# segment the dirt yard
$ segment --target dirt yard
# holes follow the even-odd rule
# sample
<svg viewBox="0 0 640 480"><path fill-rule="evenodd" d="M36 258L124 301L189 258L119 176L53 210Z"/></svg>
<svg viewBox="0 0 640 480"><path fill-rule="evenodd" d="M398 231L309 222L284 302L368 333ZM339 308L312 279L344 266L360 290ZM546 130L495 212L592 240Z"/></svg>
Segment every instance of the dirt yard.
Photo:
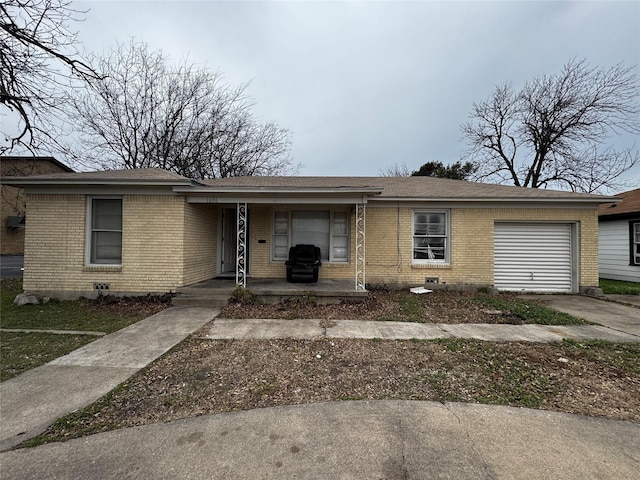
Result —
<svg viewBox="0 0 640 480"><path fill-rule="evenodd" d="M210 340L202 337L208 325L93 405L64 417L28 445L67 439L102 431L210 414L266 407L318 402L372 399L396 399L468 402L536 408L640 422L640 344L618 344L601 341L546 344L522 342L488 342L459 339L389 341L353 339ZM578 323L582 321L550 310L536 302L511 296L474 292L441 292L432 295L414 296L398 292L377 292L365 303L316 307L310 298L276 305L234 304L224 309L222 317L250 318L377 319L463 323Z"/></svg>

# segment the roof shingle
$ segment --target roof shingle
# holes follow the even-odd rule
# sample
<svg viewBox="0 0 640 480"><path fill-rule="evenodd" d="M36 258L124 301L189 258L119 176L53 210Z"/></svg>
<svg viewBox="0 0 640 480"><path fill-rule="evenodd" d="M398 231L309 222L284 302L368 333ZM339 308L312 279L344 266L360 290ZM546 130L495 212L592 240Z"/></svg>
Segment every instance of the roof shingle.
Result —
<svg viewBox="0 0 640 480"><path fill-rule="evenodd" d="M615 196L623 201L616 203L607 203L599 206L599 217L605 217L635 213L640 213L640 188L634 190L628 191L619 194Z"/></svg>
<svg viewBox="0 0 640 480"><path fill-rule="evenodd" d="M453 198L486 199L519 199L544 200L559 199L563 200L576 199L606 201L612 197L598 196L589 194L499 185L430 177L306 177L292 176L284 177L254 176L252 177L236 177L220 179L203 180L199 183L215 188L236 187L283 189L298 187L311 189L319 188L364 187L378 187L382 189L382 193L377 198L448 199Z"/></svg>

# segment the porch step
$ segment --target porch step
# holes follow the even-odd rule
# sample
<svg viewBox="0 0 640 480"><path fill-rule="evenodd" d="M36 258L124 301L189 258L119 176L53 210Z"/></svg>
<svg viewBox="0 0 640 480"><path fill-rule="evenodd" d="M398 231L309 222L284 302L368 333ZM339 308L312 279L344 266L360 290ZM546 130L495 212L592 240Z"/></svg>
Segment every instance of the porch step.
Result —
<svg viewBox="0 0 640 480"><path fill-rule="evenodd" d="M210 294L206 295L184 294L179 294L172 298L172 306L191 306L214 307L223 307L229 304L230 298L229 294Z"/></svg>

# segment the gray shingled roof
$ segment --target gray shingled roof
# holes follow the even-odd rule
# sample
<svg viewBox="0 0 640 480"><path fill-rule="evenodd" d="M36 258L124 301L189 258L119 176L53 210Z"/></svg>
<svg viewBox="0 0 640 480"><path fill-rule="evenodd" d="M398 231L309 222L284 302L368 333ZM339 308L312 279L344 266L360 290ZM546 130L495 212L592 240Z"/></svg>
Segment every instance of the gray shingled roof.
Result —
<svg viewBox="0 0 640 480"><path fill-rule="evenodd" d="M215 188L237 187L263 189L281 189L285 191L292 188L315 189L354 187L379 187L383 192L376 198L437 199L450 199L454 198L483 199L576 200L610 201L612 197L597 196L589 194L488 184L431 177L299 177L295 176L281 177L235 177L223 179L201 180L202 184Z"/></svg>
<svg viewBox="0 0 640 480"><path fill-rule="evenodd" d="M246 194L255 193L286 194L294 191L298 193L327 195L341 191L362 189L362 194L369 194L371 199L442 200L495 200L562 201L610 202L615 201L615 197L599 196L589 194L488 184L430 177L354 177L252 176L202 180L194 182L183 176L162 169L149 168L71 173L56 173L23 177L4 177L1 183L21 186L68 185L166 185L178 187L181 193L216 194L236 192ZM371 190L380 190L379 194Z"/></svg>
<svg viewBox="0 0 640 480"><path fill-rule="evenodd" d="M145 168L141 169L112 170L88 172L64 173L54 173L30 176L28 177L4 177L1 182L7 184L24 185L71 184L117 184L121 183L132 184L147 184L151 183L155 184L180 185L190 184L191 180L178 174L157 168Z"/></svg>

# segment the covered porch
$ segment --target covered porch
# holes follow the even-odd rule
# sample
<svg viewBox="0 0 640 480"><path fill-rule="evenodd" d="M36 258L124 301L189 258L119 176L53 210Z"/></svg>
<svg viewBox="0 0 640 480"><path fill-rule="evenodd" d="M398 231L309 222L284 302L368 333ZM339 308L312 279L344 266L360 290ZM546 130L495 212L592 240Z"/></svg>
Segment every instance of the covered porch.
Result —
<svg viewBox="0 0 640 480"><path fill-rule="evenodd" d="M233 276L233 283L216 279L177 289L179 294L200 295L204 290L240 286L249 290L264 301L276 301L280 298L313 294L318 302L333 303L346 297L366 296L366 254L365 249L366 205L370 196L380 195L381 188L364 186L269 186L253 185L254 178L250 185L218 186L215 181L186 190L178 188L174 191L186 194L187 204L192 207L215 208L217 220L216 272L210 272L229 279ZM319 283L289 284L285 281L285 264L294 246L304 244L319 247L322 263ZM207 276L190 279L195 282ZM241 183L247 179L231 179ZM200 263L210 260L202 257Z"/></svg>
<svg viewBox="0 0 640 480"><path fill-rule="evenodd" d="M311 300L318 304L334 304L342 302L361 302L367 297L368 293L365 289L356 289L353 280L335 279L322 279L315 283L288 283L286 279L274 278L250 278L245 278L245 287L262 303L277 303L295 298ZM176 289L177 294L173 299L173 306L217 306L221 307L227 305L234 289L237 285L235 278L219 277Z"/></svg>

